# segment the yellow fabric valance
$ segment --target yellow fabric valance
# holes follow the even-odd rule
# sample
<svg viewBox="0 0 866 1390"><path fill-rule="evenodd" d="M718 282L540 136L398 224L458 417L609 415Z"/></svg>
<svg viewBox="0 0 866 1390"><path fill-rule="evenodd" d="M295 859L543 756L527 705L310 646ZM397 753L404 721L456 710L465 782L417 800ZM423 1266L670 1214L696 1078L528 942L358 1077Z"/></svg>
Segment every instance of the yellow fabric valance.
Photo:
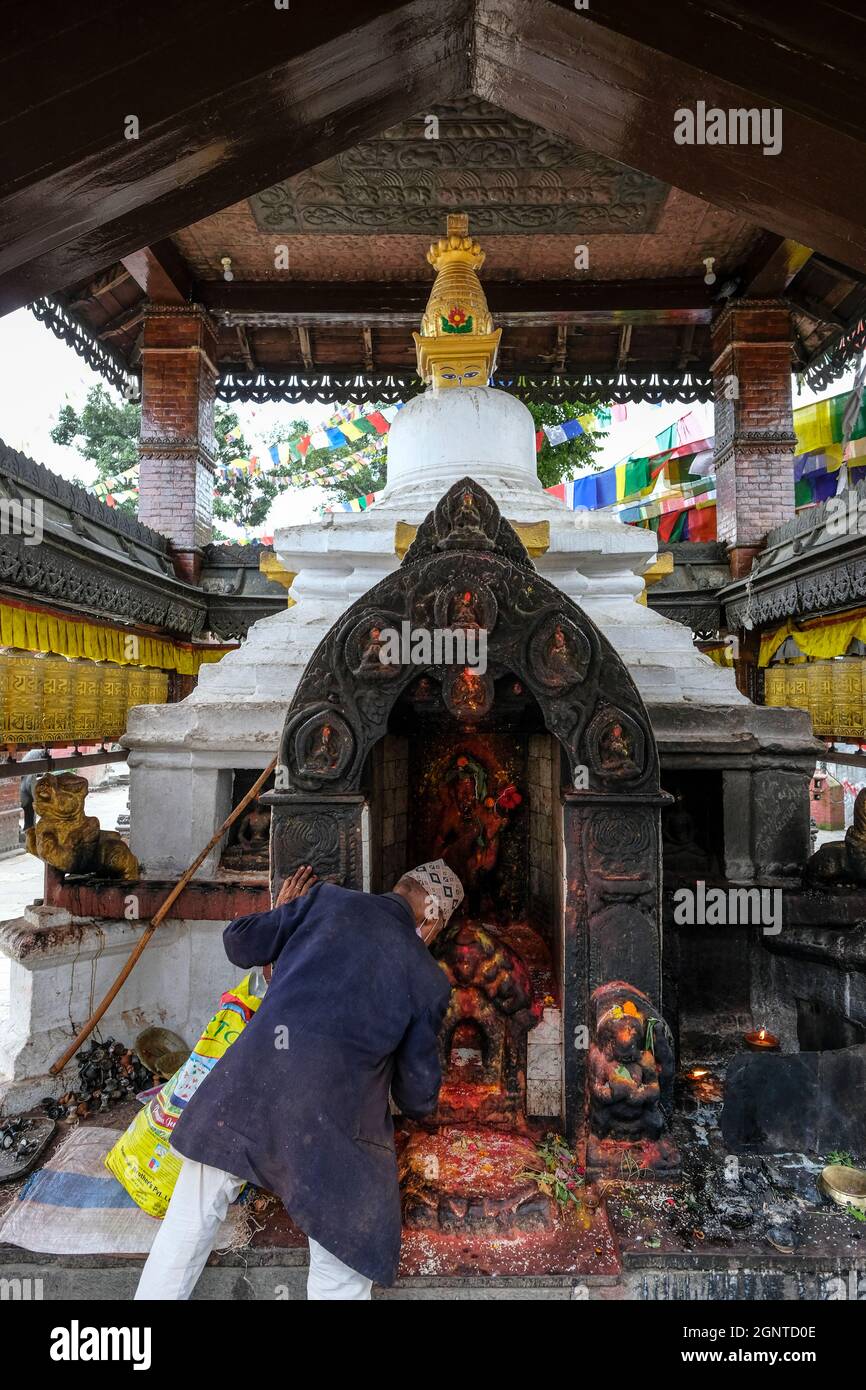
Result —
<svg viewBox="0 0 866 1390"><path fill-rule="evenodd" d="M844 655L853 639L857 639L866 642L866 609L859 609L834 617L817 619L811 622L799 623L789 618L783 625L762 637L759 656L759 667L767 666L778 649L787 638L791 637L798 648L805 656L814 659L829 659Z"/></svg>
<svg viewBox="0 0 866 1390"><path fill-rule="evenodd" d="M16 647L31 651L49 652L72 658L86 657L96 661L111 661L119 664L173 670L184 675L197 675L201 664L219 660L230 647L197 647L141 634L47 611L0 601L0 642L4 646ZM136 636L135 655L131 654L130 639Z"/></svg>

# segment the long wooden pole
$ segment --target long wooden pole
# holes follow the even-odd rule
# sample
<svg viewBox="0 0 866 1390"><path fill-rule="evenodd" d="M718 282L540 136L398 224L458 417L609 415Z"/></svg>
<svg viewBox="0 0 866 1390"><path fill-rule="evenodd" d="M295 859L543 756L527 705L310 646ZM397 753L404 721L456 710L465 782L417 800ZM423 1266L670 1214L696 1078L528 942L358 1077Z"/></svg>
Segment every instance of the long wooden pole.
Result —
<svg viewBox="0 0 866 1390"><path fill-rule="evenodd" d="M233 810L171 890L155 913L105 996L69 1046L50 1068L50 1074L55 1075L61 1072L99 1022L115 998L149 943L156 930L167 915L172 906L210 852L238 817L258 794L276 765L276 756L244 797Z"/></svg>

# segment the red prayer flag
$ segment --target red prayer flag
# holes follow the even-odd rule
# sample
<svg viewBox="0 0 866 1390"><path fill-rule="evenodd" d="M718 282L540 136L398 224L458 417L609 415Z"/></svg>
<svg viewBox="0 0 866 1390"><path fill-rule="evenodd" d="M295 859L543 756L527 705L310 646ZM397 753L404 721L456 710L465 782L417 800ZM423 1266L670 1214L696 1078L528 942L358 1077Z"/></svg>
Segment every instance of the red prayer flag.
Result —
<svg viewBox="0 0 866 1390"><path fill-rule="evenodd" d="M678 523L682 521L683 515L683 510L663 514L659 519L658 534L660 540L664 542L669 542Z"/></svg>
<svg viewBox="0 0 866 1390"><path fill-rule="evenodd" d="M390 425L386 418L380 412L376 411L366 417L374 426L379 433L383 434L388 432Z"/></svg>
<svg viewBox="0 0 866 1390"><path fill-rule="evenodd" d="M717 537L716 524L716 506L709 506L705 508L694 508L690 510L688 520L688 541L715 541Z"/></svg>

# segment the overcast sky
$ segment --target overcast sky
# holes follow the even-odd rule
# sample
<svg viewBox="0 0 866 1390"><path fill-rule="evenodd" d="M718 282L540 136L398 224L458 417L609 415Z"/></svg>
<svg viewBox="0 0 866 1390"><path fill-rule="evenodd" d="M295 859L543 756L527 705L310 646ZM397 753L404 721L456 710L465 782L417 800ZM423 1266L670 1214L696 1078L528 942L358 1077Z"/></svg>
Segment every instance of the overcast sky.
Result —
<svg viewBox="0 0 866 1390"><path fill-rule="evenodd" d="M103 379L25 308L0 319L0 439L66 477L90 484L96 471L71 448L54 444L49 434L63 405L68 402L80 410L89 388ZM616 463L631 454L649 454L655 449L655 435L678 418L688 407L673 401L658 407L630 404L626 421L613 424L598 456L605 467ZM333 407L318 405L242 405L235 408L254 451L265 457L264 438L275 424L305 417L315 426L333 413ZM326 494L319 488L289 489L276 500L263 532L270 534L280 526L311 520ZM712 433L712 406L699 404L692 407L705 422L707 435ZM853 371L821 395L834 395L851 387ZM817 397L805 387L799 396L795 388L794 406L814 401Z"/></svg>

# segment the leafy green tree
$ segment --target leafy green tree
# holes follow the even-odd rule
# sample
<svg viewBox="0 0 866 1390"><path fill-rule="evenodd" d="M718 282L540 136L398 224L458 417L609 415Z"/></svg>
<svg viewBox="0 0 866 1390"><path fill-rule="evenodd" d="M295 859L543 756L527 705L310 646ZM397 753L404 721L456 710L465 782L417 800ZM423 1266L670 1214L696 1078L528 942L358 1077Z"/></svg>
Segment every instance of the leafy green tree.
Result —
<svg viewBox="0 0 866 1390"><path fill-rule="evenodd" d="M88 390L84 406L78 411L68 403L59 410L57 423L50 433L55 443L71 447L95 466L98 482L115 485L116 492L123 492L135 479L121 481L121 474L137 465L141 413L139 404L115 400L101 383ZM215 480L214 514L216 518L251 530L263 524L273 500L285 486L284 476L270 471L255 475L240 471ZM250 458L250 446L242 434L233 434L239 427L238 416L218 401L215 408L215 455L219 464L227 464L238 458ZM138 505L133 497L117 503L119 509L135 514ZM217 529L216 539L225 539ZM298 429L293 422L292 435ZM270 459L262 461L269 467Z"/></svg>
<svg viewBox="0 0 866 1390"><path fill-rule="evenodd" d="M116 482L120 475L138 462L138 446L140 423L140 406L133 403L116 401L101 383L89 388L84 406L79 413L70 403L61 407L56 425L50 431L53 442L74 448L80 456L94 464L99 482ZM136 502L130 499L118 504L120 509L135 514Z"/></svg>

